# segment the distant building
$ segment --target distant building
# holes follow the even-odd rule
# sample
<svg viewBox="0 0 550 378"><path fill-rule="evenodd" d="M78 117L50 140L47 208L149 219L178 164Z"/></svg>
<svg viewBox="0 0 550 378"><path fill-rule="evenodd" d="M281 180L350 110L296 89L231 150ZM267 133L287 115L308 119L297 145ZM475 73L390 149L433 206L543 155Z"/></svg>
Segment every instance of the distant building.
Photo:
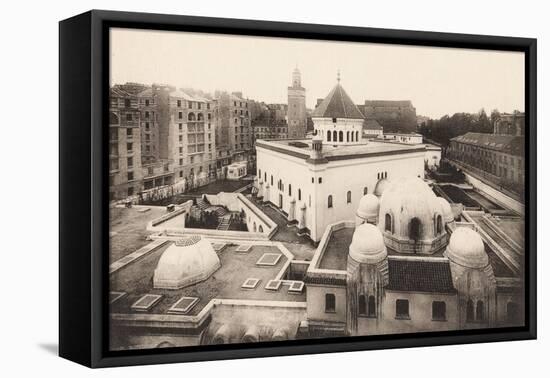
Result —
<svg viewBox="0 0 550 378"><path fill-rule="evenodd" d="M384 133L383 132L383 128L380 124L379 122L374 119L365 119L363 127L363 135L367 138L383 138Z"/></svg>
<svg viewBox="0 0 550 378"><path fill-rule="evenodd" d="M377 120L384 128L385 131L390 132L394 132L398 131L402 132L407 131L415 131L417 126L416 111L411 101L407 100L403 101L375 100L366 100L363 105L358 105L359 110L364 114L365 118Z"/></svg>
<svg viewBox="0 0 550 378"><path fill-rule="evenodd" d="M503 113L499 115L494 124L494 134L498 135L502 135L525 136L525 113L515 112L511 114Z"/></svg>
<svg viewBox="0 0 550 378"><path fill-rule="evenodd" d="M307 119L306 108L306 90L302 87L301 80L301 75L299 70L296 67L292 74L292 86L288 86L288 103L287 120L289 131L289 138L296 139L300 139L305 137L307 126L306 117Z"/></svg>
<svg viewBox="0 0 550 378"><path fill-rule="evenodd" d="M384 133L383 135L383 139L388 141L392 141L401 143L412 144L418 144L423 143L423 137L421 134L415 133Z"/></svg>
<svg viewBox="0 0 550 378"><path fill-rule="evenodd" d="M510 186L524 186L525 174L525 140L523 136L489 134L469 132L465 134L451 139L449 146L446 152L448 158L459 165L462 168L482 176L489 181L499 185Z"/></svg>
<svg viewBox="0 0 550 378"><path fill-rule="evenodd" d="M215 140L217 148L217 168L226 173L228 165L235 161L249 161L253 158L251 154L253 147L252 141L253 135L253 131L251 125L251 117L249 106L249 101L243 98L242 93L238 92L228 93L222 92L216 94L215 103L215 113L216 131Z"/></svg>
<svg viewBox="0 0 550 378"><path fill-rule="evenodd" d="M142 182L141 153L140 116L137 97L119 88L110 88L109 125L109 184L110 200L119 200L134 195L141 190Z"/></svg>
<svg viewBox="0 0 550 378"><path fill-rule="evenodd" d="M312 112L315 134L314 139L290 140L256 141L258 189L258 195L262 200L273 204L286 214L289 222L296 225L298 230L308 234L313 241L319 242L328 224L354 218L356 205L365 193L380 193L387 181L403 177L423 177L426 148L423 144L417 145L369 141L362 139L363 116L338 82L319 106Z"/></svg>
<svg viewBox="0 0 550 378"><path fill-rule="evenodd" d="M286 120L287 108L287 104L264 104L260 113L252 120L253 134L253 141L260 139L289 139L289 128Z"/></svg>

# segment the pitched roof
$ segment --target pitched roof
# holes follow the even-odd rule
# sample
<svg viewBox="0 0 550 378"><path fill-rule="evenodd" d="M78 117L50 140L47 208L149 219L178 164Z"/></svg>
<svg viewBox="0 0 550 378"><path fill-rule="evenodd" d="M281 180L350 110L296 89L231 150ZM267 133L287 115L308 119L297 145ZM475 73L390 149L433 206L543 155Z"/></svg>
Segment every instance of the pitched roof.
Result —
<svg viewBox="0 0 550 378"><path fill-rule="evenodd" d="M453 285L449 262L429 261L418 261L408 260L388 259L389 269L389 283L386 289L400 291L428 292L435 293L455 293L456 291Z"/></svg>
<svg viewBox="0 0 550 378"><path fill-rule="evenodd" d="M453 141L477 146L494 150L496 150L516 155L524 155L525 139L523 136L503 135L480 133L469 132L465 134L451 139Z"/></svg>
<svg viewBox="0 0 550 378"><path fill-rule="evenodd" d="M128 92L123 90L120 88L116 87L112 87L111 89L110 87L110 97L134 97L133 95Z"/></svg>
<svg viewBox="0 0 550 378"><path fill-rule="evenodd" d="M363 115L340 84L339 82L330 92L318 107L312 112L312 117L331 118L365 119Z"/></svg>
<svg viewBox="0 0 550 378"><path fill-rule="evenodd" d="M383 128L380 124L376 119L366 119L364 123L364 124L363 128L367 130L383 130Z"/></svg>

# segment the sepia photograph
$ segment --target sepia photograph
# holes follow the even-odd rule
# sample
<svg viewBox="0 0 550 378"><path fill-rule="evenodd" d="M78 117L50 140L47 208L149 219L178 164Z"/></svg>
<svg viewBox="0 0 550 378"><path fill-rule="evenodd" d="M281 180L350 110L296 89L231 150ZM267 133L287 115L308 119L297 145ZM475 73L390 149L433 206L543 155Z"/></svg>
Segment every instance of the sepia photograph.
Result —
<svg viewBox="0 0 550 378"><path fill-rule="evenodd" d="M109 29L109 88L108 147L109 194L108 343L110 351L141 350L227 344L250 344L279 341L523 327L526 319L525 260L526 127L525 52L506 51L140 29L114 27Z"/></svg>

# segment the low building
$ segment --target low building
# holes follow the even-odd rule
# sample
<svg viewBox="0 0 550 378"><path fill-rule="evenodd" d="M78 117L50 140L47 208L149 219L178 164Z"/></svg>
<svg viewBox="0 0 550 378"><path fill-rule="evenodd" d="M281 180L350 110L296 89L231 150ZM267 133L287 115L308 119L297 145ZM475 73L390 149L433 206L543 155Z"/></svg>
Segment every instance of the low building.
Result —
<svg viewBox="0 0 550 378"><path fill-rule="evenodd" d="M363 136L366 138L383 138L384 134L383 128L380 124L379 122L374 119L365 119L363 127Z"/></svg>
<svg viewBox="0 0 550 378"><path fill-rule="evenodd" d="M505 113L501 113L495 121L494 126L494 134L498 135L502 135L525 136L525 113L515 112L511 114Z"/></svg>
<svg viewBox="0 0 550 378"><path fill-rule="evenodd" d="M419 144L423 143L423 137L421 134L415 133L384 133L383 135L383 139L387 141L402 143L409 144Z"/></svg>

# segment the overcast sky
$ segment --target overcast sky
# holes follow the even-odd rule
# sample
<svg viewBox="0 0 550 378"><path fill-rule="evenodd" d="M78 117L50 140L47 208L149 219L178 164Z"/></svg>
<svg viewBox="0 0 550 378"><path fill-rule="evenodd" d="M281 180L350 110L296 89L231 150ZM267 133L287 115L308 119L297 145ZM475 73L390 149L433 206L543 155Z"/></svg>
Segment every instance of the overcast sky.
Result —
<svg viewBox="0 0 550 378"><path fill-rule="evenodd" d="M268 103L287 103L287 87L290 83L292 70L297 66L302 74L302 84L306 89L307 107L313 108L317 98L324 98L336 83L337 70L341 71L341 85L358 105L366 100L412 100L418 114L436 118L458 112L476 112L484 107L488 113L493 109L508 112L524 109L524 60L523 53L374 44L223 35L122 29L111 29L111 84L130 82L150 83L166 83L180 87L190 87L212 93L216 90L241 91L245 97Z"/></svg>

